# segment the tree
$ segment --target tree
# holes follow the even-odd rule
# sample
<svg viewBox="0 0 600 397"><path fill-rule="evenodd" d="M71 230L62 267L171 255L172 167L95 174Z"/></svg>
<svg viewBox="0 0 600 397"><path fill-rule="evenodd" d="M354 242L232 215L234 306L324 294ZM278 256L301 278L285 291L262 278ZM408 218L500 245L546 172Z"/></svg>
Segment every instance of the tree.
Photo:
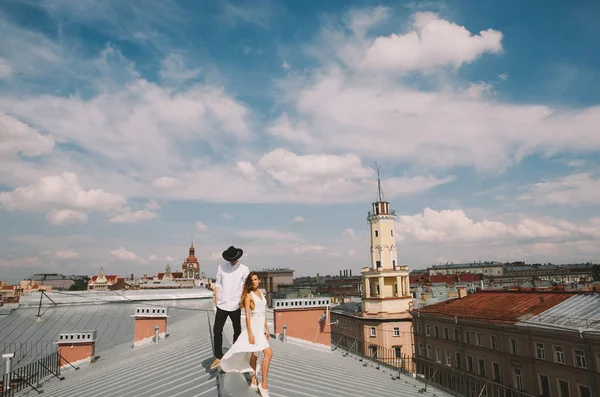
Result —
<svg viewBox="0 0 600 397"><path fill-rule="evenodd" d="M592 266L592 277L594 281L600 281L600 265L598 264L596 264Z"/></svg>

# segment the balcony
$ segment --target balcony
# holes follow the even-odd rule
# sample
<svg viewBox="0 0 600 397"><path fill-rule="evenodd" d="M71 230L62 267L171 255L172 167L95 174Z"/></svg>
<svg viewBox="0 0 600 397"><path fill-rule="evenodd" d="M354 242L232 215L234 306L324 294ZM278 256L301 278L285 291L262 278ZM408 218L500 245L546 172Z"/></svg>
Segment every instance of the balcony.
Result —
<svg viewBox="0 0 600 397"><path fill-rule="evenodd" d="M368 214L369 218L370 216L381 215L391 215L395 216L396 214L395 210L389 210L387 214L380 214L382 213L377 214L372 211L369 211Z"/></svg>

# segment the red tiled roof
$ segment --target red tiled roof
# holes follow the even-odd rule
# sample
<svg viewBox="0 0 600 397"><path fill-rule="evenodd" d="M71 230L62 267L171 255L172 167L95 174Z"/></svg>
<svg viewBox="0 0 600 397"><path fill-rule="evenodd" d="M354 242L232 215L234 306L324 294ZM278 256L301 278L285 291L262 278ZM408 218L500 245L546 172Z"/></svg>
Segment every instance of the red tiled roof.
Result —
<svg viewBox="0 0 600 397"><path fill-rule="evenodd" d="M514 323L522 316L528 314L536 315L572 297L576 292L550 291L538 292L483 290L459 299L453 299L424 307L414 311L426 314L431 314L464 318L478 319L482 320Z"/></svg>
<svg viewBox="0 0 600 397"><path fill-rule="evenodd" d="M105 279L106 278L108 282L117 282L118 276L119 275L105 275ZM89 283L95 283L98 277L97 275L93 276L92 277L88 282Z"/></svg>
<svg viewBox="0 0 600 397"><path fill-rule="evenodd" d="M171 277L174 278L183 278L183 272L171 272ZM157 276L158 279L161 280L164 278L165 273L158 273Z"/></svg>

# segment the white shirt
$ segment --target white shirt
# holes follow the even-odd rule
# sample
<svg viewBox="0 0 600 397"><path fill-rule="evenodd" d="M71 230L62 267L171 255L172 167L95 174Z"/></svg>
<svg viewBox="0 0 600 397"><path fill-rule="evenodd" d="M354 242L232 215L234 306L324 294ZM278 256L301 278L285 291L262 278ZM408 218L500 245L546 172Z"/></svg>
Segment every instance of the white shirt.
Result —
<svg viewBox="0 0 600 397"><path fill-rule="evenodd" d="M245 281L249 274L249 268L239 262L234 267L228 262L219 265L216 277L215 287L219 289L218 296L217 307L226 311L234 311L240 308L240 301Z"/></svg>

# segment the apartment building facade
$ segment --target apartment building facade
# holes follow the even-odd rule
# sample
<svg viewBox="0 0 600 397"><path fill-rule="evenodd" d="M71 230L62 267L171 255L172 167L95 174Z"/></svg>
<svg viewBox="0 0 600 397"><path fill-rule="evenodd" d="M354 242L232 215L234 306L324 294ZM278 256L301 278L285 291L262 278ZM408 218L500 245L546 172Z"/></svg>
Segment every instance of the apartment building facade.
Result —
<svg viewBox="0 0 600 397"><path fill-rule="evenodd" d="M598 396L600 381L600 330L594 322L600 313L600 300L596 294L582 298L572 293L560 292L551 293L492 291L481 291L463 298L425 307L413 312L413 324L415 332L415 358L419 375L426 377L438 377L433 380L452 390L460 389L461 385L455 383L461 373L477 380L478 386L472 390L461 390L466 395L478 395L507 396L526 395L546 397L587 397ZM584 313L579 317L568 317L575 312Z"/></svg>

